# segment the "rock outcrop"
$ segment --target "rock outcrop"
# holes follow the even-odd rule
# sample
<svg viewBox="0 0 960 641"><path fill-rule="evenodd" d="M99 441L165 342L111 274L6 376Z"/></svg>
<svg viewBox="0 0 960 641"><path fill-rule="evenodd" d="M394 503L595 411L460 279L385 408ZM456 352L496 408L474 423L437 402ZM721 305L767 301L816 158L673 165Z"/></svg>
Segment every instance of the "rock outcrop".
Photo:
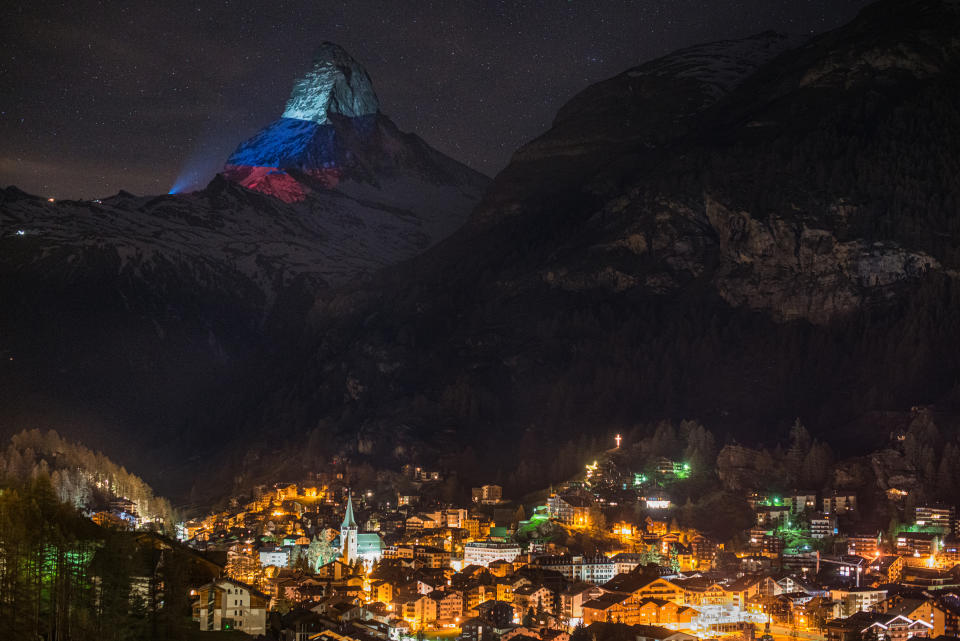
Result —
<svg viewBox="0 0 960 641"><path fill-rule="evenodd" d="M317 50L310 69L295 83L282 117L290 119L310 121L326 125L333 114L351 118L373 115L379 111L379 103L366 70L338 45L326 41Z"/></svg>

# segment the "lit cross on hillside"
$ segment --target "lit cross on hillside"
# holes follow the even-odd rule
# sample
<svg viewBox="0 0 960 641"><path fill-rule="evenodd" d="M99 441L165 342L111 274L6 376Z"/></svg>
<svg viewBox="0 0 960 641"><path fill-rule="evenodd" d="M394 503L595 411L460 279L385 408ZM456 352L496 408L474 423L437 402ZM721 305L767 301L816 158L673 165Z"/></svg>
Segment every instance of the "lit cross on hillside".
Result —
<svg viewBox="0 0 960 641"><path fill-rule="evenodd" d="M622 438L620 434L615 435L616 448L619 449L620 447L620 443L621 445Z"/></svg>

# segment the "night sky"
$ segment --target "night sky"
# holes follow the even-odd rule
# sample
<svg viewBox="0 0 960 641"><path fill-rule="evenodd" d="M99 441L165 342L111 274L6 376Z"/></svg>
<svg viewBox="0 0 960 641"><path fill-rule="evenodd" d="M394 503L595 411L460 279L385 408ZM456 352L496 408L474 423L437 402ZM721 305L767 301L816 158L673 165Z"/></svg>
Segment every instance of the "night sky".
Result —
<svg viewBox="0 0 960 641"><path fill-rule="evenodd" d="M460 0L345 1L185 2L179 0L30 2L5 3L0 22L0 186L11 184L43 196L86 198L108 195L122 189L141 194L165 193L178 178L202 186L240 141L280 116L294 78L308 67L315 46L327 39L344 46L370 73L383 110L404 130L417 132L436 148L492 176L505 165L514 149L547 128L560 105L584 87L654 57L691 44L746 35L769 29L793 33L822 32L848 21L866 0L550 0L507 2Z"/></svg>

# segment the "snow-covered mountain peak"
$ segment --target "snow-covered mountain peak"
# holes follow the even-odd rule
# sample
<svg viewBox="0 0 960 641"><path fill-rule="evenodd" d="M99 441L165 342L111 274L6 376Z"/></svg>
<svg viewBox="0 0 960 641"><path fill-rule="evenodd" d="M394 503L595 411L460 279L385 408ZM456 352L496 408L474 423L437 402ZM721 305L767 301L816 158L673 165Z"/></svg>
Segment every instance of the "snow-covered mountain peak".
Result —
<svg viewBox="0 0 960 641"><path fill-rule="evenodd" d="M340 46L330 42L324 42L315 53L310 69L296 81L282 117L324 124L329 122L329 114L337 114L349 117L356 117L376 114L379 110L379 103L369 76L364 68L358 63Z"/></svg>

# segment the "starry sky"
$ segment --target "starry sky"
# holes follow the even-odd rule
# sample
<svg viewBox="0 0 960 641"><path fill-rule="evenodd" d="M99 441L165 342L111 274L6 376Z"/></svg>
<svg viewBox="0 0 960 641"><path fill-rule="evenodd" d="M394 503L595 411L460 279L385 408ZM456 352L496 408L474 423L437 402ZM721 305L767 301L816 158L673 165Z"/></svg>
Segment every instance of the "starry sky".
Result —
<svg viewBox="0 0 960 641"><path fill-rule="evenodd" d="M678 48L707 41L745 36L768 29L798 34L826 31L852 18L867 0L398 0L149 1L7 1L0 24L0 186L14 184L30 193L61 198L94 198L125 190L140 194L166 193L177 180L202 187L240 142L280 115L294 79L308 67L314 47L326 39L340 44L369 71L383 111L403 129L417 133L438 149L492 176L505 165L516 147L547 129L559 106L586 86Z"/></svg>

